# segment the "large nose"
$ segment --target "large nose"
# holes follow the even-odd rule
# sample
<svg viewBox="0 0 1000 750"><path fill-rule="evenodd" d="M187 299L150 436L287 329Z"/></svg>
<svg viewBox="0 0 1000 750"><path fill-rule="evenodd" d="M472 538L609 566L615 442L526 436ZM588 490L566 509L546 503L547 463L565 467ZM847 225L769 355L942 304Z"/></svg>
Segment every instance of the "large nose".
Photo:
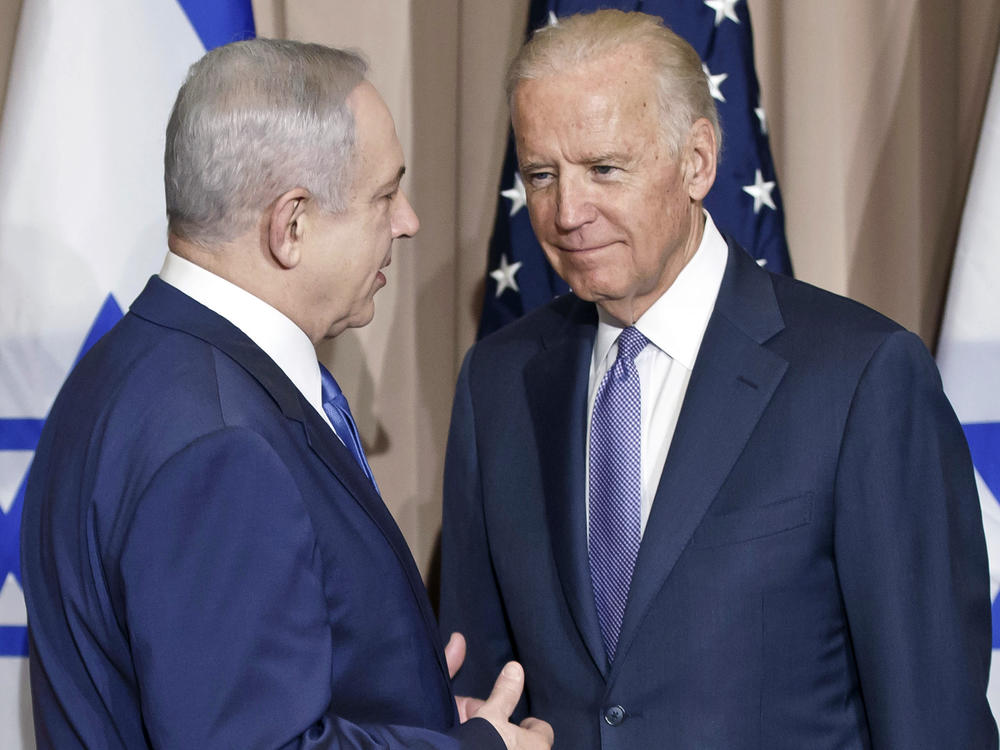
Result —
<svg viewBox="0 0 1000 750"><path fill-rule="evenodd" d="M404 237L411 237L416 234L420 227L419 219L405 193L400 189L394 202L392 221L391 225L393 238Z"/></svg>
<svg viewBox="0 0 1000 750"><path fill-rule="evenodd" d="M560 175L557 187L555 220L557 228L564 232L569 232L579 228L594 220L595 216L595 209L586 186L572 175Z"/></svg>

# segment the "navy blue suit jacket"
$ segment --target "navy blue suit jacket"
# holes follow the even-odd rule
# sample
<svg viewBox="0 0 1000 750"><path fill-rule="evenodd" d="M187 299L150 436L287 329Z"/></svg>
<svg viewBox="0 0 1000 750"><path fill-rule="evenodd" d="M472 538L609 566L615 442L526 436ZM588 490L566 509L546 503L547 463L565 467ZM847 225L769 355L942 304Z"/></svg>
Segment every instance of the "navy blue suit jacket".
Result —
<svg viewBox="0 0 1000 750"><path fill-rule="evenodd" d="M47 421L30 474L23 513L22 560L29 624L32 697L38 748L296 748L503 747L492 727L478 719L456 728L457 716L437 629L420 576L403 537L379 496L345 447L271 359L233 325L154 276L124 319L83 358L62 389Z"/></svg>
<svg viewBox="0 0 1000 750"><path fill-rule="evenodd" d="M588 375L597 319L594 306L568 295L479 342L467 356L457 385L447 457L442 552L442 628L466 633L470 655L455 684L459 692L482 693L500 663L515 657L525 665L527 709L554 726L557 749L582 750L643 748L801 750L997 748L996 730L985 695L990 654L989 581L982 523L967 447L931 359L917 337L859 304L759 268L745 252L731 244L724 280L695 365L638 555L615 661L608 665L601 640L588 569L584 492Z"/></svg>

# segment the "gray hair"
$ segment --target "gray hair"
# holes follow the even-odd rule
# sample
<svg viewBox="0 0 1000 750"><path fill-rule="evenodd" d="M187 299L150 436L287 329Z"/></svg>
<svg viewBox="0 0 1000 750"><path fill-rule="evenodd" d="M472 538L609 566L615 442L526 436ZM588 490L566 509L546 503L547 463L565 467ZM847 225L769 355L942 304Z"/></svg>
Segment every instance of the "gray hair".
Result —
<svg viewBox="0 0 1000 750"><path fill-rule="evenodd" d="M365 78L368 63L356 52L284 40L254 39L230 44L211 50L192 66L177 96L167 128L165 156L165 189L169 231L182 239L203 244L231 240L250 229L264 210L281 194L295 187L308 188L323 209L335 213L344 210L353 174L355 133L354 116L345 99Z"/></svg>
<svg viewBox="0 0 1000 750"><path fill-rule="evenodd" d="M656 80L666 142L675 156L680 153L692 124L702 116L711 123L716 136L717 151L721 151L722 136L718 115L700 57L687 41L665 26L659 17L638 12L625 12L618 10L599 10L560 18L556 24L538 29L521 49L509 67L506 80L508 103L513 109L515 89L520 82L571 71L580 64L609 56L624 46L638 47L646 56Z"/></svg>

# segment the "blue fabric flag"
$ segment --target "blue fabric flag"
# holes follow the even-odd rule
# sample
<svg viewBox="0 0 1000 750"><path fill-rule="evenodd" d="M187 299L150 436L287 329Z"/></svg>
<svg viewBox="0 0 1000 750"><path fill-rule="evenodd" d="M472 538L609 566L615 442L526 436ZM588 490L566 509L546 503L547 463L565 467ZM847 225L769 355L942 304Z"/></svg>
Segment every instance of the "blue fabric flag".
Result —
<svg viewBox="0 0 1000 750"><path fill-rule="evenodd" d="M206 50L210 50L228 43L253 38L255 34L255 27L250 0L217 0L213 3L202 0L178 0Z"/></svg>
<svg viewBox="0 0 1000 750"><path fill-rule="evenodd" d="M699 53L711 78L723 134L724 148L715 183L704 203L720 230L733 238L771 271L792 274L784 228L784 214L771 154L755 68L749 12L745 0L665 0L602 2L591 0L532 0L529 16L528 34L561 16L609 7L658 15ZM568 290L568 286L552 271L530 226L511 136L503 166L494 228L490 243L487 282L479 330L480 338Z"/></svg>

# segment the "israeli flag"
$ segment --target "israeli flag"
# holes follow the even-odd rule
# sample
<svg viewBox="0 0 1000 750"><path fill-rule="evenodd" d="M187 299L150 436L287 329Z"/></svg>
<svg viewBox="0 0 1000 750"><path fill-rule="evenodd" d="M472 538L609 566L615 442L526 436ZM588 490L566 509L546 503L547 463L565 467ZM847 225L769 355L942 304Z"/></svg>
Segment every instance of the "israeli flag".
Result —
<svg viewBox="0 0 1000 750"><path fill-rule="evenodd" d="M164 131L172 103L189 67L206 49L255 34L250 0L72 0L23 0L0 132L0 748L34 748L27 677L27 631L19 561L19 531L25 479L45 417L63 380L79 356L118 320L150 275L158 270L167 247L163 179Z"/></svg>
<svg viewBox="0 0 1000 750"><path fill-rule="evenodd" d="M946 390L966 433L975 468L989 554L993 621L993 656L988 694L995 717L1000 717L1000 341L1000 155L1000 59L998 55L960 230L938 349L937 359Z"/></svg>

